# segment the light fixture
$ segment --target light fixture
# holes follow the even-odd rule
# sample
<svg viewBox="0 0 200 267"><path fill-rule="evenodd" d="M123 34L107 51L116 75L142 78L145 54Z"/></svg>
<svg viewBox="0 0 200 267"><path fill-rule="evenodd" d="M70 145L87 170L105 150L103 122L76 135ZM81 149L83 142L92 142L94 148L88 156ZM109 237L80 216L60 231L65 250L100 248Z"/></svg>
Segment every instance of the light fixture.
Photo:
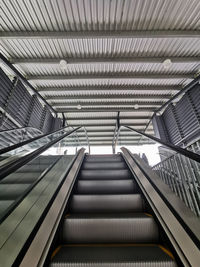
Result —
<svg viewBox="0 0 200 267"><path fill-rule="evenodd" d="M62 59L63 60L60 60L59 64L61 69L64 70L68 69L67 68L67 61Z"/></svg>
<svg viewBox="0 0 200 267"><path fill-rule="evenodd" d="M78 111L79 110L82 108L80 104L78 104L77 107Z"/></svg>
<svg viewBox="0 0 200 267"><path fill-rule="evenodd" d="M133 109L139 109L139 105L137 104L136 103L133 107L135 108Z"/></svg>
<svg viewBox="0 0 200 267"><path fill-rule="evenodd" d="M162 64L163 64L164 69L168 70L171 66L172 64L172 63L171 59L165 59Z"/></svg>

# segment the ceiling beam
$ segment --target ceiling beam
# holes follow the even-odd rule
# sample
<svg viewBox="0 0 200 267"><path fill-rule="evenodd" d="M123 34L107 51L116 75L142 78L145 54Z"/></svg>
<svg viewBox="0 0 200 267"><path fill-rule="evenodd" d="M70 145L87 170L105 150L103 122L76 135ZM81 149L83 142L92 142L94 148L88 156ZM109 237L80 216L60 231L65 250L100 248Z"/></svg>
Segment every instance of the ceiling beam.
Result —
<svg viewBox="0 0 200 267"><path fill-rule="evenodd" d="M100 128L96 130L92 130L89 128L87 128L87 132L90 133L112 133L112 137L113 135L114 128L112 129L102 129ZM121 134L121 132L125 135L130 134L132 136L131 132L127 130L124 128L123 127L120 131ZM154 132L153 129L149 129L145 132L152 133ZM102 127L101 125L100 127Z"/></svg>
<svg viewBox="0 0 200 267"><path fill-rule="evenodd" d="M116 114L116 117L110 116L94 117L73 117L67 118L66 116L66 121L83 120L83 121L92 120L116 120L117 116ZM122 120L120 119L127 120L146 120L150 119L150 116L120 116L119 119Z"/></svg>
<svg viewBox="0 0 200 267"><path fill-rule="evenodd" d="M91 134L93 135L88 135L89 138L109 138L113 139L113 131L111 134L111 131L109 135L109 133L105 135L97 135ZM131 139L135 139L139 137L140 139L140 136L138 135L120 135L120 137L127 140ZM84 135L80 136L78 133L78 136L79 140L85 140L85 136Z"/></svg>
<svg viewBox="0 0 200 267"><path fill-rule="evenodd" d="M98 108L88 107L82 107L82 109L72 108L73 107L67 108L67 106L65 107L57 107L56 110L57 112L74 113L97 112L119 112L117 111L126 112L140 111L143 112L153 112L157 110L156 106L154 107L140 107L138 108L140 109L136 110L132 107L128 107L124 106L120 107L111 107L107 106L102 108L100 105Z"/></svg>
<svg viewBox="0 0 200 267"><path fill-rule="evenodd" d="M75 100L79 101L86 100L91 100L91 99L95 101L95 100L104 99L110 99L108 100L117 99L121 99L119 100L126 99L128 100L133 99L137 99L141 100L146 99L156 100L165 99L169 99L173 96L170 94L151 95L139 94L126 94L128 93L120 94L103 94L97 93L99 94L93 94L85 95L87 94L75 95L65 95L57 96L59 95L53 96L46 96L45 99L48 100L56 101L63 100Z"/></svg>
<svg viewBox="0 0 200 267"><path fill-rule="evenodd" d="M86 123L88 124L83 124L82 126L86 127L90 126L88 127L95 127L100 126L104 127L109 126L111 127L116 125L115 121L114 123L108 123L104 122L103 124L102 122L102 125L98 123L94 124L90 123L92 124ZM145 127L146 125L146 123L132 123L128 125L128 126L133 127ZM75 123L71 124L68 125L74 127L80 126L77 122L77 124ZM127 126L127 125L127 123L122 123L119 125L123 126Z"/></svg>
<svg viewBox="0 0 200 267"><path fill-rule="evenodd" d="M81 74L67 75L69 74L63 75L33 75L27 76L28 81L29 80L67 80L90 79L94 80L95 79L185 79L189 78L193 79L194 77L194 73L171 74L153 73L127 73L118 72L114 73L98 73L92 74L94 73L86 74Z"/></svg>
<svg viewBox="0 0 200 267"><path fill-rule="evenodd" d="M150 85L145 86L143 85L139 86L131 85L126 86L124 85L111 85L107 86L103 85L102 86L96 85L98 86L87 86L79 87L75 86L69 87L38 87L37 89L40 93L47 92L54 92L58 93L59 92L78 91L90 92L95 90L98 91L109 91L107 92L114 91L119 91L124 90L128 91L133 92L137 90L154 91L152 92L159 91L164 91L168 90L175 91L179 91L182 89L181 85L154 85L156 86Z"/></svg>
<svg viewBox="0 0 200 267"><path fill-rule="evenodd" d="M133 56L127 57L101 57L93 55L95 56L88 58L72 58L74 57L68 58L11 58L10 61L14 64L59 64L61 59L62 60L64 59L67 63L68 64L88 64L95 63L93 64L106 63L128 63L126 64L135 63L163 63L164 59L170 58L173 64L174 63L187 63L200 62L200 57L172 57L168 56L164 57L155 57L145 56L131 57Z"/></svg>
<svg viewBox="0 0 200 267"><path fill-rule="evenodd" d="M73 103L68 103L64 102L56 103L52 101L51 105L54 107L67 106L65 107L77 106L77 104L80 104L83 109L86 106L90 106L91 108L94 106L122 106L133 105L138 104L139 106L139 108L136 110L140 110L141 105L142 106L161 106L163 103L163 101L155 100L154 102L144 101L141 100L136 102L134 99L128 99L126 100L121 100L117 102L111 102L105 101L99 102L89 101L81 102L81 101ZM134 110L134 107L131 108Z"/></svg>
<svg viewBox="0 0 200 267"><path fill-rule="evenodd" d="M79 39L110 38L148 38L200 38L200 31L196 30L135 30L137 31L129 30L118 31L116 30L111 31L105 30L107 31L1 31L0 39L57 39Z"/></svg>

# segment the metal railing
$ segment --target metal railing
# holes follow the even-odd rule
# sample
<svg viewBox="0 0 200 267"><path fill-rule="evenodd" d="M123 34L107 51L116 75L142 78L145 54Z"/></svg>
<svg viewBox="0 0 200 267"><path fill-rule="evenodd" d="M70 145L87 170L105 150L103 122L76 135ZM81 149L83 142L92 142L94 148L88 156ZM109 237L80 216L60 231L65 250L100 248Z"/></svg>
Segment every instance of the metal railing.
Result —
<svg viewBox="0 0 200 267"><path fill-rule="evenodd" d="M130 130L139 134L162 145L161 148L165 148L166 151L171 152L166 154L167 158L160 153L161 162L160 162L151 168L155 171L165 184L167 184L170 188L185 204L188 207L198 216L200 216L200 156L194 152L189 150L184 149L180 147L167 143L155 137L141 132L128 126L123 126ZM115 135L115 148L116 148L118 140L120 128ZM198 142L197 147L200 146Z"/></svg>
<svg viewBox="0 0 200 267"><path fill-rule="evenodd" d="M193 160L189 158L177 153L155 165L152 169L157 172L159 176L171 189L178 197L180 197L183 202L198 216L200 216L200 164Z"/></svg>

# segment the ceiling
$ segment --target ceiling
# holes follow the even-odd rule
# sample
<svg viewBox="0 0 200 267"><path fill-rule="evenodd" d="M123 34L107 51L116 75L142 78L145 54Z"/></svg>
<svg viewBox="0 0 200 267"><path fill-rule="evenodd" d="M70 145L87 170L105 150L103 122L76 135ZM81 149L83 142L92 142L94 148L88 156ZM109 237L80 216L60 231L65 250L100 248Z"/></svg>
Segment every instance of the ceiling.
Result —
<svg viewBox="0 0 200 267"><path fill-rule="evenodd" d="M153 135L153 126L149 122L154 112L192 80L200 70L200 0L192 0L93 0L0 0L1 15L0 22L0 39L1 51L38 91L58 113L61 118L61 112L65 115L67 124L75 126L85 125L89 135L90 143L96 145L111 145L114 133L118 111L121 125L128 125ZM138 139L130 135L124 130L124 140L121 136L121 142L137 143Z"/></svg>

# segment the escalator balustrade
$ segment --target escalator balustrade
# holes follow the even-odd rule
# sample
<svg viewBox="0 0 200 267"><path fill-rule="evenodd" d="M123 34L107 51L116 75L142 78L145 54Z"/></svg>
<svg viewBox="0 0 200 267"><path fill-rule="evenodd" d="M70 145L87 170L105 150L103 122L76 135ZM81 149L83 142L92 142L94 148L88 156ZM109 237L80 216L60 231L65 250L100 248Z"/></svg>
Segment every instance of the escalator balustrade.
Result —
<svg viewBox="0 0 200 267"><path fill-rule="evenodd" d="M70 199L65 218L60 231L60 243L55 249L52 256L50 267L87 267L92 266L96 267L105 266L123 266L127 267L134 266L163 266L168 267L177 266L172 255L168 249L163 245L159 228L153 216L147 212L147 208L143 197L133 177L121 155L86 155L80 171Z"/></svg>
<svg viewBox="0 0 200 267"><path fill-rule="evenodd" d="M19 169L15 172L9 175L0 181L0 217L3 215L12 204L21 197L22 197L24 193L41 175L44 172L58 159L58 156L39 156L39 157L35 159L21 168Z"/></svg>

